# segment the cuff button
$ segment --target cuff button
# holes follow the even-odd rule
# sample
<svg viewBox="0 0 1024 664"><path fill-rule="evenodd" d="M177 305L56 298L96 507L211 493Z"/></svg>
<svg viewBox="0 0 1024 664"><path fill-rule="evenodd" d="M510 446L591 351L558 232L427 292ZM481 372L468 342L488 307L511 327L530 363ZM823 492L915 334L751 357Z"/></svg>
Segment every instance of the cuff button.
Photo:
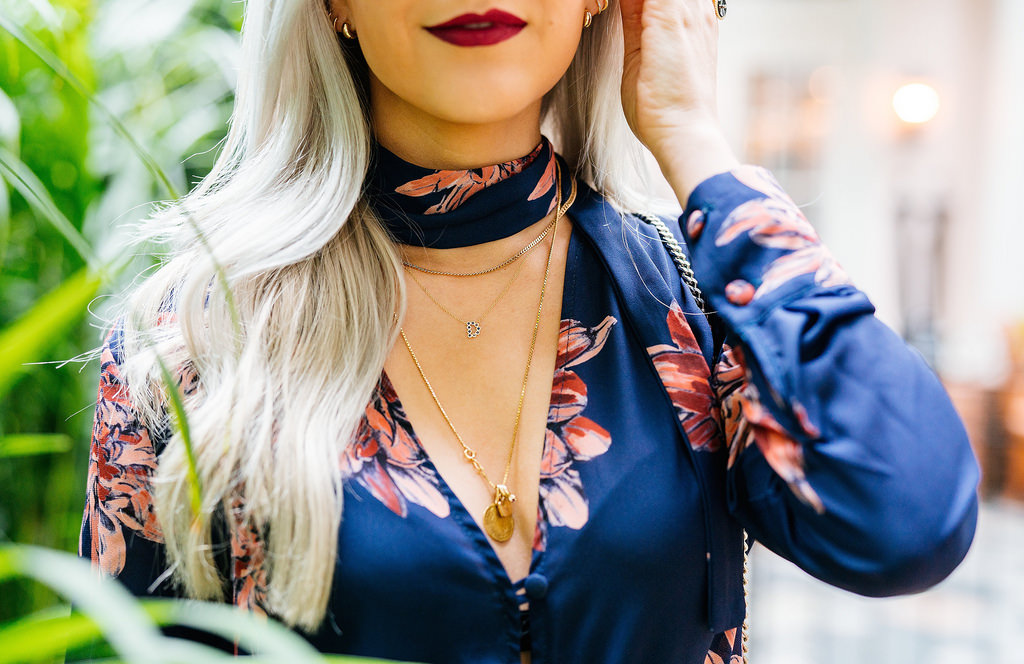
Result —
<svg viewBox="0 0 1024 664"><path fill-rule="evenodd" d="M753 300L755 293L755 289L752 284L744 280L734 280L726 285L725 290L726 299L732 304L738 306L744 306L748 304Z"/></svg>
<svg viewBox="0 0 1024 664"><path fill-rule="evenodd" d="M703 210L698 209L693 211L687 220L686 229L688 235L692 240L696 240L700 237L705 225L705 214Z"/></svg>

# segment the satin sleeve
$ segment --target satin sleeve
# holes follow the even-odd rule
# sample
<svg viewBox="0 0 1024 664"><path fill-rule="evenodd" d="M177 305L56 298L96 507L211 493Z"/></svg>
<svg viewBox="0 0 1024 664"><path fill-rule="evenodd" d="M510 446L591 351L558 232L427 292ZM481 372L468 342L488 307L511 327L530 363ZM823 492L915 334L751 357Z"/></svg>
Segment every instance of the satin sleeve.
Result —
<svg viewBox="0 0 1024 664"><path fill-rule="evenodd" d="M885 596L921 591L945 578L963 559L972 541L977 520L979 470L963 426L939 380L920 355L875 317L873 304L851 282L802 213L765 168L745 166L703 181L692 194L680 222L701 289L726 333L712 376L729 450L727 485L729 509L755 539L824 582L864 595Z"/></svg>
<svg viewBox="0 0 1024 664"><path fill-rule="evenodd" d="M79 542L79 555L90 560L95 568L106 576L116 578L134 594L140 596L177 596L174 586L169 582L162 534L155 513L152 496L152 479L157 463L157 445L163 432L153 432L139 420L128 398L121 379L122 333L118 326L108 334L101 351L100 375L91 441L86 487L86 497Z"/></svg>
<svg viewBox="0 0 1024 664"><path fill-rule="evenodd" d="M90 560L97 571L105 576L115 578L138 597L185 597L183 589L172 580L163 536L154 505L152 490L159 454L171 438L170 426L153 429L142 422L128 396L121 377L121 368L124 357L122 329L116 325L107 337L101 350L100 374L86 482L86 495L79 541L79 556ZM258 613L262 612L266 585L263 544L255 528L228 528L223 509L212 514L213 555L225 587L225 600ZM198 381L193 371L181 370L176 373L179 389L185 394L193 393ZM241 512L241 504L233 504L231 508Z"/></svg>

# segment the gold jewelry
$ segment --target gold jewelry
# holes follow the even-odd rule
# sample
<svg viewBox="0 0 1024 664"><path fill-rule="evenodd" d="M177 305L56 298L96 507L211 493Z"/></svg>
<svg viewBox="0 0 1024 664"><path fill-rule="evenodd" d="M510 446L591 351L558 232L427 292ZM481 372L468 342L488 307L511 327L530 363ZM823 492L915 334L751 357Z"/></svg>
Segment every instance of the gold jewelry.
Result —
<svg viewBox="0 0 1024 664"><path fill-rule="evenodd" d="M584 16L583 24L583 28L585 29L590 27L592 23L592 14L586 9Z"/></svg>
<svg viewBox="0 0 1024 664"><path fill-rule="evenodd" d="M720 21L725 19L727 12L727 0L713 0L715 4L715 12L717 17Z"/></svg>
<svg viewBox="0 0 1024 664"><path fill-rule="evenodd" d="M598 14L601 14L608 9L611 0L599 0Z"/></svg>
<svg viewBox="0 0 1024 664"><path fill-rule="evenodd" d="M462 448L464 457L495 492L494 502L486 508L483 518L484 529L487 535L498 542L508 541L513 534L515 525L512 505L517 497L512 494L507 485L518 436L522 411L528 379L535 351L555 240L557 233L552 233L552 242L549 246L544 276L531 338L531 342L517 406L509 453L501 482L496 484L488 476L476 457L476 452L468 446L458 432L438 398L409 342L404 330L400 327L400 334L415 365L435 404ZM552 228L557 229L557 224L562 214L560 177L556 169L559 202Z"/></svg>
<svg viewBox="0 0 1024 664"><path fill-rule="evenodd" d="M426 288L412 273L408 275L413 281L433 303L445 313L465 327L467 336L470 340L482 334L482 323L485 317L492 312L500 301L508 292L522 270L525 262L519 265L503 289L482 314L471 320L464 321L433 297ZM553 228L553 222L546 229Z"/></svg>
<svg viewBox="0 0 1024 664"><path fill-rule="evenodd" d="M343 22L341 31L344 37L349 40L353 40L357 39L355 31L350 28L348 22Z"/></svg>
<svg viewBox="0 0 1024 664"><path fill-rule="evenodd" d="M551 228L550 223L542 233L517 253L496 266L475 272L453 272L434 270L403 261L403 266L423 273L435 275L455 277L474 277L497 271L511 264L520 258L525 255L537 245L544 240Z"/></svg>

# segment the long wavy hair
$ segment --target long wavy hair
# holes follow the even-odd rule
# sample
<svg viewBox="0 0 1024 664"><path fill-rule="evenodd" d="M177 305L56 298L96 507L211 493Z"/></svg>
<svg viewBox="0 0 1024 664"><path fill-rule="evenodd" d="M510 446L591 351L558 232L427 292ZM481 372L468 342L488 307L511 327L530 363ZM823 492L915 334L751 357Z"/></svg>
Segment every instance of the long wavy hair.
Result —
<svg viewBox="0 0 1024 664"><path fill-rule="evenodd" d="M254 528L261 536L268 589L262 607L292 626L315 630L325 615L335 565L343 499L340 457L357 428L377 384L404 311L404 285L397 250L365 201L363 191L371 150L366 65L357 48L337 38L321 0L248 0L242 32L241 72L229 134L212 172L186 197L161 209L144 225L145 240L162 242L169 248L158 270L132 291L124 321L126 359L121 373L142 422L166 427L169 406L161 365L199 377L183 397L202 499L199 514L194 511L187 448L177 427L162 452L153 481L155 506L175 579L190 597L222 598L225 586L215 562L212 516L225 513L230 528ZM646 160L621 113L622 30L615 0L609 11L585 31L574 61L544 102L544 129L577 176L625 211L641 205Z"/></svg>

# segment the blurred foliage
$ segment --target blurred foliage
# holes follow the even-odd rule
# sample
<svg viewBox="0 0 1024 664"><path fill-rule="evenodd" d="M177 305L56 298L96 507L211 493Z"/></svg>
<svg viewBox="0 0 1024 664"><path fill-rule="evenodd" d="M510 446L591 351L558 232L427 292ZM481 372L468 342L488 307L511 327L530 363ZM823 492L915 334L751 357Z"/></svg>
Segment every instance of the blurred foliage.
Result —
<svg viewBox="0 0 1024 664"><path fill-rule="evenodd" d="M0 581L17 576L33 579L52 588L77 608L58 606L0 625L0 664L59 660L66 653L85 653L90 659L100 653L106 662L109 655L126 662L203 664L238 661L233 654L197 642L163 634L159 627L169 625L201 630L233 644L243 652L252 654L255 661L319 664L372 664L375 660L337 656L323 657L303 638L279 624L229 606L204 602L173 600L138 601L116 582L98 577L88 563L70 554L24 545L0 545Z"/></svg>
<svg viewBox="0 0 1024 664"><path fill-rule="evenodd" d="M209 170L226 129L234 84L242 4L221 0L0 0L0 39L0 539L74 551L82 512L91 420L97 380L97 365L64 360L89 357L117 309L117 298L96 299L99 288L116 293L124 286L102 266L130 264L124 275L138 274L150 260L128 244L131 226L145 218L153 202L186 190ZM0 579L0 623L52 607L56 598L43 584ZM54 56L65 77L14 36L20 34ZM149 158L167 175L165 184L145 164ZM145 150L145 156L116 127L119 122Z"/></svg>

